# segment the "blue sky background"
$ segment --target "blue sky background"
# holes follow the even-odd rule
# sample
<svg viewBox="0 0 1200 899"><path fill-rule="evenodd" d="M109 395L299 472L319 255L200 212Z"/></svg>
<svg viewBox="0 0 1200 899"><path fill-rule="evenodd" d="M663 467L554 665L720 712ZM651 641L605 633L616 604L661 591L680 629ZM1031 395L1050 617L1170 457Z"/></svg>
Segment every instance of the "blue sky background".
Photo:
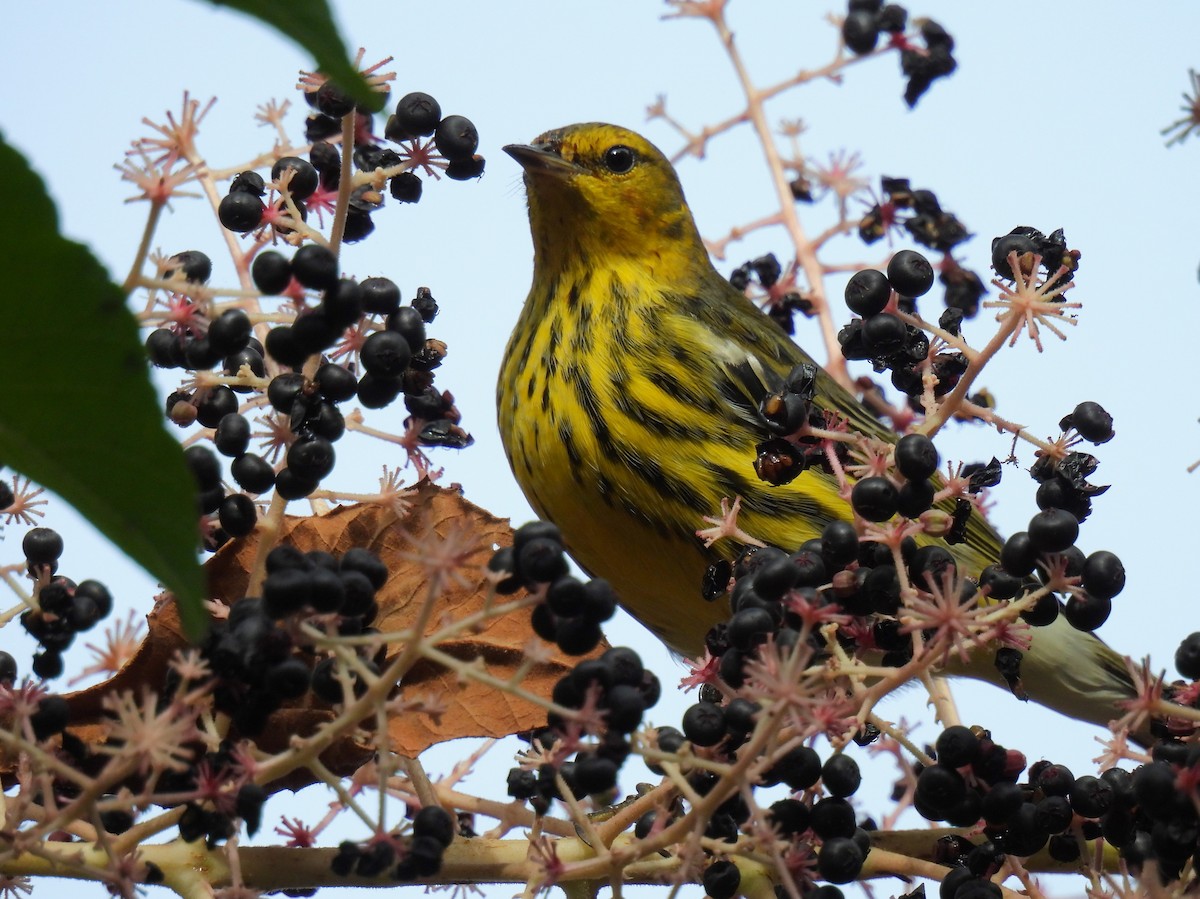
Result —
<svg viewBox="0 0 1200 899"><path fill-rule="evenodd" d="M808 124L802 150L817 162L841 148L860 152L873 185L883 173L929 188L978 235L965 247L964 262L984 274L991 237L1026 223L1048 231L1060 227L1084 257L1072 298L1085 306L1065 345L1051 338L1042 356L1026 341L1001 355L984 377L1005 415L1048 437L1079 400L1098 400L1115 416L1118 438L1096 452L1102 463L1094 482L1114 484L1082 530L1081 547L1117 551L1130 579L1102 635L1118 649L1168 668L1179 638L1200 626L1188 564L1200 540L1194 514L1200 482L1184 470L1200 453L1196 372L1200 246L1196 224L1200 141L1168 149L1158 131L1176 119L1194 56L1200 8L1191 4L1086 2L984 4L918 0L909 12L935 18L955 36L960 69L908 111L895 55L851 67L841 85L820 81L777 98L767 107L771 121L800 117ZM386 207L371 238L345 250L342 268L359 276L390 275L410 297L418 285L430 285L444 312L430 331L451 346L438 383L454 392L476 445L435 457L471 501L519 523L530 516L499 448L492 397L500 355L529 283L531 252L517 167L499 149L572 121L603 120L635 127L671 153L682 143L663 122L645 123L645 108L662 92L672 115L695 129L737 113L744 102L712 29L702 20L662 21L663 4L622 0L601 4L460 0L452 5L346 2L335 7L348 45L367 47L367 60L396 55L394 96L422 89L476 122L489 168L479 183L430 183L418 207ZM182 93L218 98L200 138L213 166L232 165L267 148L271 137L252 118L258 103L292 97L298 138L304 109L293 87L297 70L312 67L306 56L245 17L186 0L128 0L103 6L69 0L54 5L20 4L6 10L6 50L0 62L0 128L47 180L68 234L89 244L119 281L133 256L147 207L122 203L133 192L113 171L131 139L146 133L139 120L179 110ZM823 17L838 4L741 2L727 12L748 66L760 86L826 63L836 50L836 33ZM752 134L744 128L713 140L705 161L686 160L679 171L703 234L714 237L771 211L774 197ZM1081 771L1097 750L1090 731L980 685L955 686L966 720L974 707L1002 743L1040 747ZM148 608L154 585L87 533L59 503L46 520L67 536L63 573L106 580L125 604ZM199 201L180 200L155 241L164 250L203 249L214 257L214 284L234 283L215 220ZM1034 509L1032 480L1009 468L992 518L1003 532L1021 529ZM371 489L380 465L398 463L375 443L339 446L346 489ZM970 460L1006 455L1010 442L976 427L947 434L942 454ZM681 672L632 621L614 626L611 640L638 646L670 681ZM878 265L887 250L847 239L829 246L829 262ZM931 741L938 732L914 690L883 712L923 724L916 736ZM762 233L733 248L723 270L765 251L787 252L781 234ZM20 528L10 527L0 545L0 563L20 558ZM11 628L0 633L0 644L27 660L28 642ZM800 208L811 234L832 220L828 208ZM448 771L457 754L434 750L426 761L433 774ZM674 722L686 699L655 709L656 723ZM978 346L991 331L982 315L966 332ZM819 355L815 327L801 324L800 340ZM398 410L376 417L382 427L400 428ZM874 779L886 785L892 770L876 760ZM510 764L500 752L489 781Z"/></svg>

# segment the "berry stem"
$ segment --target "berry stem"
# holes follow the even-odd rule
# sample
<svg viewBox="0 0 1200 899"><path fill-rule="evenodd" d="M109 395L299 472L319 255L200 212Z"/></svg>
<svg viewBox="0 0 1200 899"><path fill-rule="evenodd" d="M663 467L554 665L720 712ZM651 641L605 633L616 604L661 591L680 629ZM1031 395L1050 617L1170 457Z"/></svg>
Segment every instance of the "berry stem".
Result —
<svg viewBox="0 0 1200 899"><path fill-rule="evenodd" d="M798 217L786 173L765 114L764 101L769 96L755 87L736 46L733 34L725 21L723 5L718 5L710 17L734 69L747 101L746 113L758 136L779 202L782 222L792 239L797 259L809 282L809 292L805 294L818 320L826 350L825 370L842 386L852 390L852 384L842 355L826 294L822 267Z"/></svg>
<svg viewBox="0 0 1200 899"><path fill-rule="evenodd" d="M784 225L782 213L776 212L744 225L731 227L728 233L722 238L714 240L704 240L704 244L710 255L719 260L724 260L726 256L726 249L730 243L741 240L748 234L776 225Z"/></svg>
<svg viewBox="0 0 1200 899"><path fill-rule="evenodd" d="M935 760L919 746L910 739L906 732L879 717L875 713L871 713L866 719L866 723L873 725L883 734L893 740L909 752L916 761L925 766L935 764Z"/></svg>
<svg viewBox="0 0 1200 899"><path fill-rule="evenodd" d="M919 678L922 682L935 709L936 719L944 729L962 723L947 679L934 675L927 669Z"/></svg>
<svg viewBox="0 0 1200 899"><path fill-rule="evenodd" d="M419 759L405 757L401 759L401 764L411 783L422 806L427 807L434 806L439 804L432 782ZM381 795L386 795L386 790L381 789Z"/></svg>
<svg viewBox="0 0 1200 899"><path fill-rule="evenodd" d="M266 514L259 519L256 529L258 539L254 561L247 587L246 596L260 596L266 575L266 557L276 545L279 538L288 501L276 491L272 497L271 503Z"/></svg>
<svg viewBox="0 0 1200 899"><path fill-rule="evenodd" d="M165 200L152 199L150 203L150 210L141 238L128 274L122 285L122 290L127 296L138 286L141 272L150 251L150 246L165 204Z"/></svg>
<svg viewBox="0 0 1200 899"><path fill-rule="evenodd" d="M349 208L349 202L354 186L353 156L355 140L357 113L352 109L342 120L341 153L341 166L336 207L329 238L329 247L336 256L339 252Z"/></svg>

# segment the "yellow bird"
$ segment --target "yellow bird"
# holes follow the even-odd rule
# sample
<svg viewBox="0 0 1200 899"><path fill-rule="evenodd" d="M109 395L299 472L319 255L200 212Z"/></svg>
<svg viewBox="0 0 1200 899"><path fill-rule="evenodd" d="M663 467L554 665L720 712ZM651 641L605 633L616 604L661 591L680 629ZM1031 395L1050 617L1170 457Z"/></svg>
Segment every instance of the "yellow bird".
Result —
<svg viewBox="0 0 1200 899"><path fill-rule="evenodd" d="M771 382L812 359L711 265L674 169L662 153L642 136L618 126L592 123L551 130L529 144L504 148L523 167L534 250L533 285L506 349L497 391L499 430L515 477L537 514L559 526L570 554L588 574L610 580L623 606L676 652L702 656L707 629L730 615L728 601L704 602L701 579L710 563L738 551L727 539L707 549L695 530L728 499L741 497L740 526L749 534L790 551L818 535L831 519L854 520L831 475L811 469L784 486L769 486L754 475L755 446L767 436L755 406ZM1123 659L1097 637L1074 629L1060 616L1053 625L1032 630L1032 646L1021 661L1021 679L1030 699L1070 716L1103 725L1121 714L1115 703L1134 694ZM892 434L818 366L816 405L842 414L859 432L893 442ZM961 568L973 576L999 556L999 539L978 514L973 514L967 542L950 548ZM990 652L976 651L968 665L947 669L1002 685Z"/></svg>

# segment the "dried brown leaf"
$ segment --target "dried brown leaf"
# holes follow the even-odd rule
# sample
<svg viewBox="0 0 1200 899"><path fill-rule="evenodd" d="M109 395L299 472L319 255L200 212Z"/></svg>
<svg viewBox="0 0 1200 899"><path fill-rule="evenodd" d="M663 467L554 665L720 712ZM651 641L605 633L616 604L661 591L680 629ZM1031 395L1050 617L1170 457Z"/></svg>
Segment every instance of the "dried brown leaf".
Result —
<svg viewBox="0 0 1200 899"><path fill-rule="evenodd" d="M484 570L495 546L510 545L513 533L507 522L466 501L457 490L420 484L410 512L402 519L386 507L370 504L339 507L322 516L285 518L279 540L303 551L324 550L339 555L355 545L375 551L389 567L389 580L376 596L380 609L374 625L383 633L411 630L430 590L433 572L418 560L432 543L448 539L471 547L460 554L459 580L448 579L438 597L425 634L482 611L488 593ZM412 757L438 742L469 736L501 737L545 724L543 708L508 692L468 680L431 661L421 660L404 676L399 694L407 703L430 698L430 712L414 710L392 716L389 723L390 746ZM73 732L89 743L102 741L107 734L100 700L111 691L161 688L172 655L187 645L173 602L161 603L148 615L149 631L140 648L124 668L107 681L68 696ZM532 634L527 609L487 620L478 629L439 644L440 650L464 662L475 662L501 681L509 681L522 663ZM208 561L209 595L230 604L244 597L258 545L256 535L227 544ZM332 718L330 709L308 695L303 702L273 713L256 742L267 752L282 750L293 735L308 736ZM555 683L579 661L555 651L546 662L537 663L520 680L522 690L548 697ZM336 774L347 775L370 757L370 749L346 737L334 744L321 758ZM282 784L295 789L312 780L308 772L299 772ZM394 656L402 647L388 646L388 656Z"/></svg>

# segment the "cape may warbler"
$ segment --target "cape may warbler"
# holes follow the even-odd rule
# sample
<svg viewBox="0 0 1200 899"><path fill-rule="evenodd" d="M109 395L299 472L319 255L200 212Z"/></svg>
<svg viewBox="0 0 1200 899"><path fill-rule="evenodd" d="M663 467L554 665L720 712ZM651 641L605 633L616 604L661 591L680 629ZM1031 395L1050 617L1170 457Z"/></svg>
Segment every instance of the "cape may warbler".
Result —
<svg viewBox="0 0 1200 899"><path fill-rule="evenodd" d="M743 294L718 273L710 262L672 166L659 150L637 133L608 124L579 124L548 132L529 144L504 148L523 168L534 248L533 284L505 353L497 394L500 433L517 480L537 513L559 527L571 554L588 573L612 582L624 607L674 649L690 656L703 655L707 630L731 614L727 597L706 603L700 587L708 565L741 549L727 539L707 548L695 532L728 499L741 499L740 527L749 534L791 553L835 520L854 520L833 476L815 466L781 487L765 483L755 475L756 446L767 436L758 405L794 368L813 361ZM1060 617L1051 625L1030 630L1032 643L1019 663L1020 684L1031 699L1074 717L1104 723L1120 714L1114 703L1133 694L1123 660L1094 635L1074 629ZM894 443L897 438L816 365L814 405L839 414L854 431ZM999 539L977 512L971 514L964 543L948 547L963 573L973 577L999 557ZM980 649L965 666L952 658L948 670L1004 684L995 667L995 651Z"/></svg>

